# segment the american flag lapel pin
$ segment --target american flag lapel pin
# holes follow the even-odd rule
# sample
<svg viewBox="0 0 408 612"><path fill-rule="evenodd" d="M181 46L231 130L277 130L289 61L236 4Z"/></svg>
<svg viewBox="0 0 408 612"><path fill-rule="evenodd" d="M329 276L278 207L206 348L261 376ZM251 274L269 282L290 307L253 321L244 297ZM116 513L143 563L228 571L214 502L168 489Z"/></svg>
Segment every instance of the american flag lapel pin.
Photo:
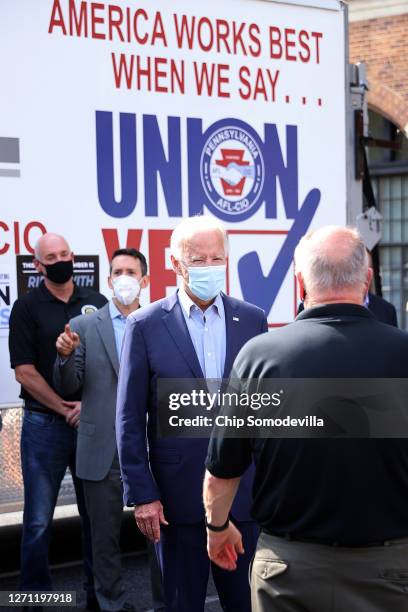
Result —
<svg viewBox="0 0 408 612"><path fill-rule="evenodd" d="M233 321L239 322L239 317L235 316L233 316Z"/></svg>

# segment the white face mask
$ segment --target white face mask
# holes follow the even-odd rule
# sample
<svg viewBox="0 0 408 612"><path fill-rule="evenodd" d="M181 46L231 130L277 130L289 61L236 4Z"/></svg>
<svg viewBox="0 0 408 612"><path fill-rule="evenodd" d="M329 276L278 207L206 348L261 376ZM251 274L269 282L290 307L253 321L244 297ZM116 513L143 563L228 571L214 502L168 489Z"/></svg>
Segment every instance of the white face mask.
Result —
<svg viewBox="0 0 408 612"><path fill-rule="evenodd" d="M139 297L141 289L138 279L125 275L120 275L120 276L112 280L114 296L117 298L120 303L126 306L130 305L135 299Z"/></svg>

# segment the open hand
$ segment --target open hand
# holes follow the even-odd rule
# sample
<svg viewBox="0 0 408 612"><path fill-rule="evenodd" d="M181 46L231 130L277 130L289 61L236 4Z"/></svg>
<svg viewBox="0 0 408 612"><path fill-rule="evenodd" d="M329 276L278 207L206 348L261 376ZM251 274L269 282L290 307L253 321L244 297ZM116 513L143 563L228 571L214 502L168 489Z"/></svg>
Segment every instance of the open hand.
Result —
<svg viewBox="0 0 408 612"><path fill-rule="evenodd" d="M244 550L242 542L242 536L240 532L230 520L228 528L221 532L216 532L207 530L207 549L209 557L211 560L222 568L228 570L235 570L237 567L238 554L243 554Z"/></svg>

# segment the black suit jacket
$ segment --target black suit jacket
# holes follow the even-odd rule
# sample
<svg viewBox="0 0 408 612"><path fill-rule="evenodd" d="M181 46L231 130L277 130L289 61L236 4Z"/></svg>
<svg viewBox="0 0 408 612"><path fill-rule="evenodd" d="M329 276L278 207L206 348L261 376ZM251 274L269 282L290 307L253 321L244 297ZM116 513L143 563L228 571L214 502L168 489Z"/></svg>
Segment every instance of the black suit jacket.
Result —
<svg viewBox="0 0 408 612"><path fill-rule="evenodd" d="M369 310L373 313L378 321L392 325L398 327L396 308L391 303L386 300L375 294L369 293L369 301L368 306Z"/></svg>

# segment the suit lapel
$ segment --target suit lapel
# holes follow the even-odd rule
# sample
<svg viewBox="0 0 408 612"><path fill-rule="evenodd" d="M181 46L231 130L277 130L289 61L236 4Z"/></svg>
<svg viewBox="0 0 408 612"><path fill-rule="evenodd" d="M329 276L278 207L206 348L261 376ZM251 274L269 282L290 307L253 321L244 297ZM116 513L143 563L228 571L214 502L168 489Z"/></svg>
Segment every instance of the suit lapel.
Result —
<svg viewBox="0 0 408 612"><path fill-rule="evenodd" d="M117 353L116 343L115 338L112 321L110 316L109 307L109 303L105 307L98 312L98 319L97 328L108 356L117 375L119 372L119 359Z"/></svg>
<svg viewBox="0 0 408 612"><path fill-rule="evenodd" d="M177 298L177 293L167 300L166 307L167 313L164 315L163 320L170 334L181 353L187 364L194 374L195 378L204 378L196 353L196 352L189 333L180 304Z"/></svg>
<svg viewBox="0 0 408 612"><path fill-rule="evenodd" d="M226 355L224 369L223 378L229 378L233 363L242 345L240 331L239 308L229 300L228 296L222 295L225 313L226 335Z"/></svg>

